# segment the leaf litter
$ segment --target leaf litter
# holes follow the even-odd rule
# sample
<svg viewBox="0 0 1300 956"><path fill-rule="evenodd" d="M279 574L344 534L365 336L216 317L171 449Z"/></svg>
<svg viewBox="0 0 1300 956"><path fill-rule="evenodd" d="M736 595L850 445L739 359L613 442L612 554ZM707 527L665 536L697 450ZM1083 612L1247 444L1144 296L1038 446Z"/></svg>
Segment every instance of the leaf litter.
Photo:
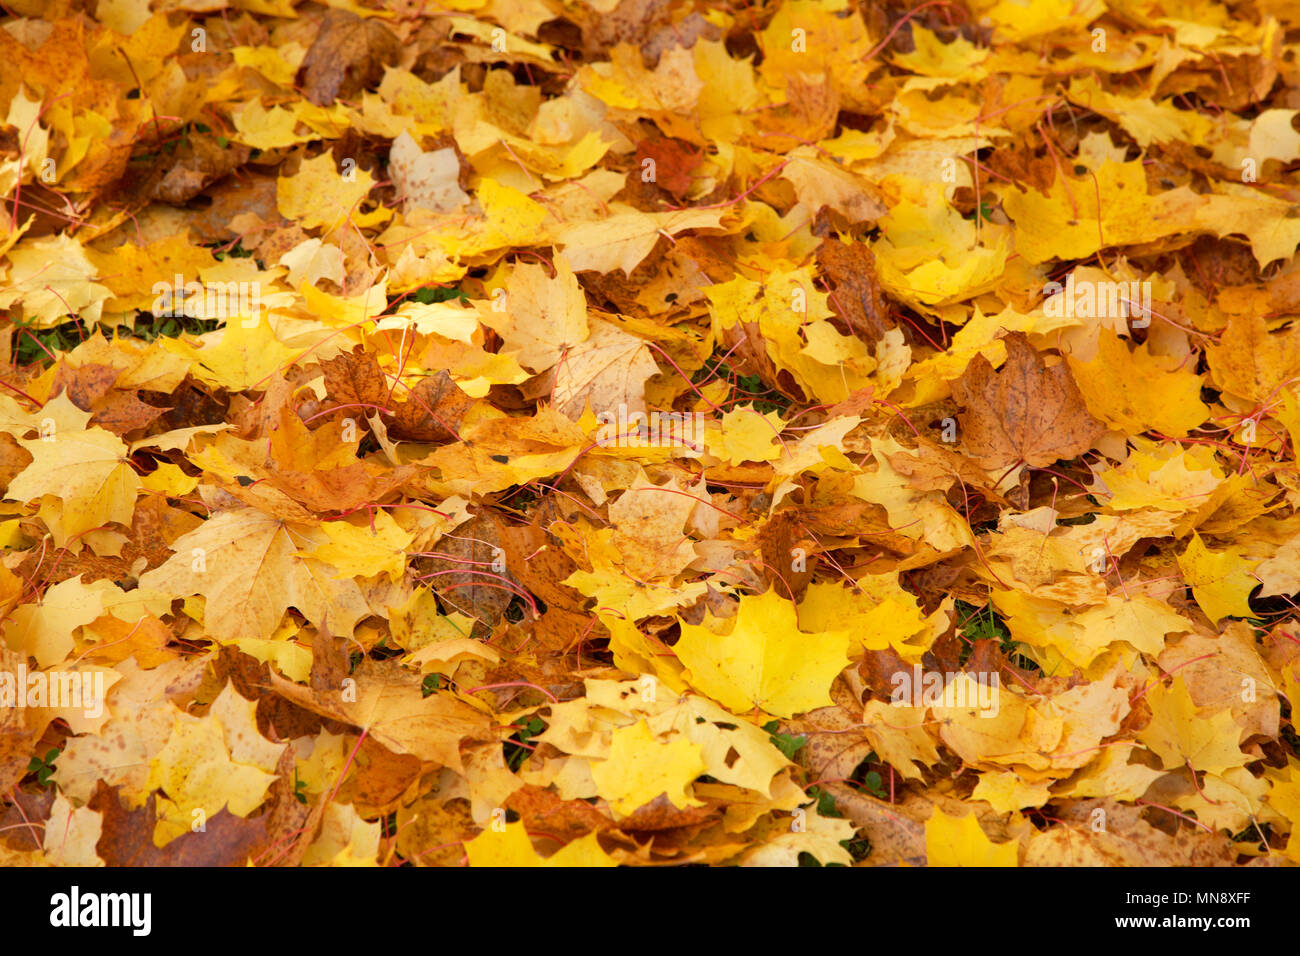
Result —
<svg viewBox="0 0 1300 956"><path fill-rule="evenodd" d="M0 856L9 865L507 866L716 865L1282 865L1300 863L1300 749L1292 703L1299 688L1300 302L1295 12L1282 3L1161 5L953 0L935 3L460 0L435 13L416 3L274 2L42 4L12 0L0 30L0 309L0 487Z"/></svg>

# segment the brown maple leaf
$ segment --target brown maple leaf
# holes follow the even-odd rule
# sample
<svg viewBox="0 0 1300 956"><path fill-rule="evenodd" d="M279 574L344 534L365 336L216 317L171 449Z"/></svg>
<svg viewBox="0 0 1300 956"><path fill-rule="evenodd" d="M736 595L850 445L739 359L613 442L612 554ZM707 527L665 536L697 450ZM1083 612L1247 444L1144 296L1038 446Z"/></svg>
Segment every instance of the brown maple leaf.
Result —
<svg viewBox="0 0 1300 956"><path fill-rule="evenodd" d="M961 378L953 383L953 396L967 410L958 416L965 448L985 467L991 470L1006 469L1021 463L1042 468L1058 460L1072 458L1088 450L1105 429L1089 413L1078 388L1064 363L1049 367L1023 334L1014 332L1006 337L1007 361L997 372L982 354L974 358Z"/></svg>
<svg viewBox="0 0 1300 956"><path fill-rule="evenodd" d="M209 816L202 831L183 833L161 849L155 846L153 836L156 823L155 797L152 793L142 808L132 811L123 806L116 787L109 788L101 781L88 806L103 815L101 836L96 846L96 853L109 867L243 866L267 846L266 818L243 819L223 809Z"/></svg>
<svg viewBox="0 0 1300 956"><path fill-rule="evenodd" d="M869 342L878 341L888 329L894 328L896 324L890 316L876 273L874 256L867 243L842 241L828 238L817 249L818 264L831 286L829 300L839 316L846 322L852 333Z"/></svg>
<svg viewBox="0 0 1300 956"><path fill-rule="evenodd" d="M340 96L348 98L378 83L386 66L394 65L401 54L401 45L397 38L386 26L374 19L364 19L349 11L331 8L323 17L319 31L300 68L299 76L304 93L311 102L321 106L330 105Z"/></svg>

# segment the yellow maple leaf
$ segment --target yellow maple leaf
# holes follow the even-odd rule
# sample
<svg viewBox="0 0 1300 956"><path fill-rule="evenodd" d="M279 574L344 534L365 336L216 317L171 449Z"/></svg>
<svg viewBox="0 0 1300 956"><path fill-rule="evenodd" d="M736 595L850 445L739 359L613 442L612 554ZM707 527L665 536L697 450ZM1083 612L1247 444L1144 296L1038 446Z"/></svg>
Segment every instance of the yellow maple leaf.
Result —
<svg viewBox="0 0 1300 956"><path fill-rule="evenodd" d="M139 585L181 596L203 594L206 598L205 626L209 634L221 641L270 638L287 607L295 607L318 625L327 617L332 632L350 634L355 623L371 612L355 579L335 579L325 564L300 554L331 541L318 527L291 524L249 507L215 514L196 529L180 537L170 545L176 553L165 563L141 576Z"/></svg>
<svg viewBox="0 0 1300 956"><path fill-rule="evenodd" d="M891 647L905 660L918 662L931 643L947 626L950 616L941 610L928 618L922 612L913 595L900 586L896 574L864 575L853 588L832 582L813 582L807 589L799 608L800 620L806 627L823 630L848 627L862 646L872 652Z"/></svg>
<svg viewBox="0 0 1300 956"><path fill-rule="evenodd" d="M1247 598L1259 581L1253 572L1260 562L1245 559L1243 547L1230 547L1220 552L1211 552L1196 533L1188 547L1178 558L1178 564L1198 603L1209 618L1216 623L1226 616L1249 617L1253 614Z"/></svg>
<svg viewBox="0 0 1300 956"><path fill-rule="evenodd" d="M290 177L280 177L277 182L277 207L281 214L297 221L304 229L320 229L327 234L347 222L359 229L387 221L392 215L391 210L381 207L365 214L359 208L376 182L367 170L353 167L341 172L336 166L333 156L327 152L302 162L297 174Z"/></svg>
<svg viewBox="0 0 1300 956"><path fill-rule="evenodd" d="M240 46L232 48L230 52L236 64L256 70L273 83L283 87L291 87L300 64L307 51L298 43L292 41L278 46Z"/></svg>
<svg viewBox="0 0 1300 956"><path fill-rule="evenodd" d="M688 796L686 789L694 779L706 772L707 768L699 747L688 739L676 736L665 742L657 740L644 719L633 725L613 731L608 759L591 764L591 774L600 793L619 814L628 814L663 794L676 807L698 806L703 802Z"/></svg>
<svg viewBox="0 0 1300 956"><path fill-rule="evenodd" d="M1206 503L1227 477L1214 456L1214 449L1206 446L1180 447L1177 443L1160 444L1139 438L1134 440L1135 448L1121 465L1097 471L1097 491L1103 497L1109 494L1108 506L1117 511L1133 511L1153 508L1173 512L1194 511Z"/></svg>
<svg viewBox="0 0 1300 956"><path fill-rule="evenodd" d="M502 830L491 828L485 830L472 840L465 842L465 851L471 867L612 867L617 865L600 846L595 833L590 833L567 844L550 857L544 858L535 850L522 822L507 823Z"/></svg>
<svg viewBox="0 0 1300 956"><path fill-rule="evenodd" d="M798 826L781 826L784 820L777 818L772 820L771 835L764 834L764 827L758 827L747 836L752 840L762 840L762 844L749 849L740 857L739 865L753 867L798 867L801 854L809 853L823 865L852 865L853 857L843 845L854 838L856 827L848 820L822 816L814 805L803 812Z"/></svg>
<svg viewBox="0 0 1300 956"><path fill-rule="evenodd" d="M26 322L38 328L48 328L77 317L92 323L99 322L105 303L112 293L107 287L96 282L98 271L80 242L63 233L53 236L23 240L8 251L9 268L5 288L0 291L0 309L20 304Z"/></svg>
<svg viewBox="0 0 1300 956"><path fill-rule="evenodd" d="M1278 334L1271 334L1263 318L1253 313L1234 316L1217 344L1207 346L1206 354L1212 377L1219 387L1250 402L1270 402L1277 399L1281 390L1300 376L1300 326Z"/></svg>
<svg viewBox="0 0 1300 956"><path fill-rule="evenodd" d="M930 866L959 867L965 866L988 867L1014 867L1018 865L1018 844L1014 841L996 844L985 834L973 812L964 816L951 816L937 806L925 825L925 840L927 861Z"/></svg>
<svg viewBox="0 0 1300 956"><path fill-rule="evenodd" d="M894 707L883 701L873 699L866 702L863 712L863 732L881 758L907 779L921 780L924 776L917 765L932 766L941 759L935 745L935 741L928 729L928 715L925 708L908 708Z"/></svg>
<svg viewBox="0 0 1300 956"><path fill-rule="evenodd" d="M164 791L167 799L159 799L155 843L162 846L184 833L190 832L197 817L193 811L201 811L204 819L224 808L244 818L261 804L275 775L259 767L235 761L226 743L222 722L217 716L196 717L177 710L173 716L172 734L167 743L150 762L147 787Z"/></svg>
<svg viewBox="0 0 1300 956"><path fill-rule="evenodd" d="M717 421L706 426L704 445L709 454L732 465L739 465L747 461L758 462L773 461L781 457L782 451L778 440L784 425L778 412L759 413L752 404L738 406L725 412Z"/></svg>
<svg viewBox="0 0 1300 956"><path fill-rule="evenodd" d="M1300 829L1300 765L1293 761L1284 769L1269 769L1264 776L1270 781L1271 787L1265 799L1268 806L1291 824L1293 834Z"/></svg>
<svg viewBox="0 0 1300 956"><path fill-rule="evenodd" d="M65 796L59 793L50 809L50 824L45 827L43 848L46 864L62 866L103 866L103 861L95 851L102 834L102 818L99 812L83 806L75 808Z"/></svg>
<svg viewBox="0 0 1300 956"><path fill-rule="evenodd" d="M368 577L378 573L386 574L394 581L400 579L405 570L406 550L415 536L401 527L386 510L377 510L372 525L363 519L355 523L347 521L324 521L319 526L329 540L304 555L333 566L338 571L337 578Z"/></svg>
<svg viewBox="0 0 1300 956"><path fill-rule="evenodd" d="M301 353L282 345L265 319L241 317L228 321L218 344L207 344L200 350L178 339L166 339L163 344L167 350L190 359L194 362L193 375L207 383L236 391L255 388L265 388L271 378L289 366Z"/></svg>
<svg viewBox="0 0 1300 956"><path fill-rule="evenodd" d="M1221 774L1230 768L1243 766L1252 758L1241 751L1239 746L1240 730L1228 708L1207 715L1196 707L1182 678L1178 675L1168 689L1161 683L1154 684L1145 696L1152 713L1152 719L1144 729L1137 734L1138 738L1160 757L1166 770L1189 766L1195 770L1213 774Z"/></svg>
<svg viewBox="0 0 1300 956"><path fill-rule="evenodd" d="M1025 808L1040 807L1052 798L1048 780L1029 784L1012 771L982 772L971 796L972 800L983 800L1000 813L1013 813Z"/></svg>
<svg viewBox="0 0 1300 956"><path fill-rule="evenodd" d="M13 609L3 631L5 641L10 647L35 657L42 668L63 663L75 647L74 636L80 627L90 623L104 613L104 589L109 586L107 582L96 581L86 585L78 575L48 587L38 604L20 605Z"/></svg>
<svg viewBox="0 0 1300 956"><path fill-rule="evenodd" d="M668 647L644 634L628 618L602 614L600 619L610 633L609 647L614 659L615 666L629 674L646 675L663 682L672 692L680 694L688 688L681 676L682 667Z"/></svg>
<svg viewBox="0 0 1300 956"><path fill-rule="evenodd" d="M629 276L652 250L662 234L674 235L687 229L716 227L720 224L721 212L715 209L689 209L676 211L649 213L621 204L610 204L610 213L599 221L563 224L553 230L555 239L562 246L574 271L594 270L605 274L619 268Z"/></svg>
<svg viewBox="0 0 1300 956"><path fill-rule="evenodd" d="M1141 160L1123 163L1106 160L1091 175L1071 176L1058 175L1046 195L1036 190L1009 189L1002 197L1003 207L1015 224L1015 249L1033 264L1053 259L1083 259L1106 246L1147 242L1186 230L1193 215L1207 200L1185 186L1148 196L1146 175Z"/></svg>
<svg viewBox="0 0 1300 956"><path fill-rule="evenodd" d="M886 290L914 306L925 308L967 299L992 288L1003 275L1011 248L1011 236L1008 230L987 227L981 232L948 203L941 183L930 183L912 190L898 201L881 220L881 238L871 246L879 269L880 281Z"/></svg>
<svg viewBox="0 0 1300 956"><path fill-rule="evenodd" d="M778 717L787 717L832 703L829 692L832 680L848 664L849 631L831 630L810 634L799 630L794 605L772 590L757 596L741 598L737 615L727 631L725 622L705 617L717 630L705 626L682 624L682 636L673 649L686 667L684 677L689 684L739 714L756 708Z"/></svg>
<svg viewBox="0 0 1300 956"><path fill-rule="evenodd" d="M20 444L32 455L33 461L10 482L6 498L19 501L42 500L41 514L60 548L83 533L113 522L130 525L136 498L142 486L141 480L129 462L127 447L118 436L95 425L83 431L71 431L56 428L33 440L20 440Z"/></svg>
<svg viewBox="0 0 1300 956"><path fill-rule="evenodd" d="M112 291L114 297L105 304L110 311L151 310L159 295L154 286L165 287L173 296L178 274L182 285L199 277L200 272L217 264L209 250L192 243L187 232L180 235L169 236L144 245L124 243L108 252L89 250L88 254L103 278L103 285Z"/></svg>
<svg viewBox="0 0 1300 956"><path fill-rule="evenodd" d="M496 321L493 313L484 313L484 320L502 335L506 349L514 353L521 365L539 372L553 367L567 351L585 340L589 334L586 297L566 259L558 255L554 262L554 277L543 265L526 262L516 266L506 283L505 300L508 321Z"/></svg>
<svg viewBox="0 0 1300 956"><path fill-rule="evenodd" d="M315 132L295 133L298 118L292 111L276 106L268 110L263 107L259 98L255 98L231 110L231 119L236 131L231 140L262 150L268 150L288 147L317 138ZM286 198L287 205L294 202L295 198Z"/></svg>
<svg viewBox="0 0 1300 956"><path fill-rule="evenodd" d="M341 805L335 802L325 804L320 832L305 853L301 862L306 866L367 867L377 866L381 839L383 835L383 821L366 822L351 804Z"/></svg>
<svg viewBox="0 0 1300 956"><path fill-rule="evenodd" d="M1209 417L1209 409L1200 399L1201 377L1174 358L1154 355L1146 346L1130 348L1121 338L1103 331L1099 337L1097 355L1090 361L1084 362L1071 358L1069 363L1090 412L1110 427L1131 434L1154 429L1174 438L1183 437Z"/></svg>

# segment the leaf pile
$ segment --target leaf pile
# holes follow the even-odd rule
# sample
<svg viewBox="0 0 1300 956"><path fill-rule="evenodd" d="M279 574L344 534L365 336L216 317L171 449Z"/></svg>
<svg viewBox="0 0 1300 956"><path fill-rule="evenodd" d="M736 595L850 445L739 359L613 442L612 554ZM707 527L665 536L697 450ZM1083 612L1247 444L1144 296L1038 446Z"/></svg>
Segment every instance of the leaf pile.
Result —
<svg viewBox="0 0 1300 956"><path fill-rule="evenodd" d="M1073 0L791 0L705 4L674 0L459 0L408 2L10 0L0 31L0 284L0 489L0 861L26 865L879 865L1272 865L1300 862L1300 627L1293 598L1300 589L1300 132L1300 27L1292 4ZM30 692L73 678L103 691L97 708Z"/></svg>

